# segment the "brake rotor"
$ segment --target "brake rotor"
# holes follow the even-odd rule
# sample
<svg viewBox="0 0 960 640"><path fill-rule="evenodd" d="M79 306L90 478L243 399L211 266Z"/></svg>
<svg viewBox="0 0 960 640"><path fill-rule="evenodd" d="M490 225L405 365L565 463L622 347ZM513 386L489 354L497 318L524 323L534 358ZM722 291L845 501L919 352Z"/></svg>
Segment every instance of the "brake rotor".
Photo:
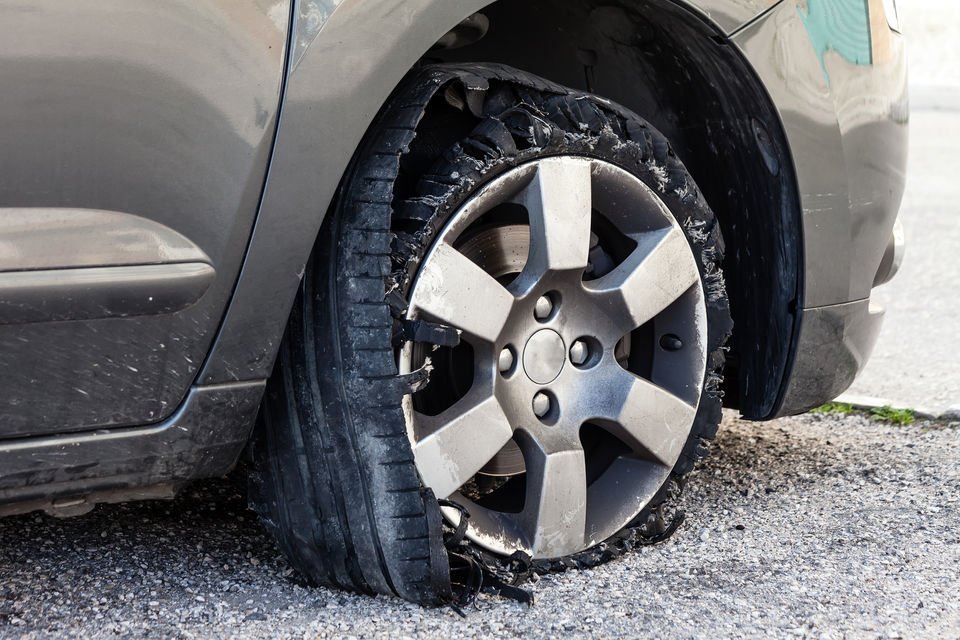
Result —
<svg viewBox="0 0 960 640"><path fill-rule="evenodd" d="M528 224L506 224L480 229L457 244L458 249L480 267L504 284L506 284L522 271L528 257L530 240ZM478 473L485 476L504 477L515 476L525 472L525 464L521 450L514 440L510 440Z"/></svg>

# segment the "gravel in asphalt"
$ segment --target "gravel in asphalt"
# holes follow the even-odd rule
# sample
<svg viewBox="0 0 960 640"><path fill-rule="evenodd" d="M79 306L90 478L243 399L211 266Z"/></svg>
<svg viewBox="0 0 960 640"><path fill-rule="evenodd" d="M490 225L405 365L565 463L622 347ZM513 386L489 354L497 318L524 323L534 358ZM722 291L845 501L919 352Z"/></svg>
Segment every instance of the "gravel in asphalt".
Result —
<svg viewBox="0 0 960 640"><path fill-rule="evenodd" d="M905 427L876 422L864 417L810 414L759 425L727 418L710 457L693 476L681 503L688 519L672 539L591 570L542 577L533 587L538 602L531 607L483 595L463 620L450 609L428 610L394 599L359 596L302 585L245 506L243 474L195 485L175 501L100 506L87 516L63 520L35 514L0 519L0 638L158 638L487 637L626 636L784 636L833 638L960 637L960 423L920 422Z"/></svg>

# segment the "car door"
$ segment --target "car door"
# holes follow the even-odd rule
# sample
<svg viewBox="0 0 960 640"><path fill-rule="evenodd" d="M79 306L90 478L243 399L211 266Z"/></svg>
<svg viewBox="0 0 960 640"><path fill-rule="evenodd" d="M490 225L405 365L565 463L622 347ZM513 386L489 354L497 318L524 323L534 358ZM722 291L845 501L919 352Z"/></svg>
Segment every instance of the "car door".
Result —
<svg viewBox="0 0 960 640"><path fill-rule="evenodd" d="M174 412L190 387L221 321L245 253L265 178L278 112L290 12L289 0L0 0L0 439L159 422Z"/></svg>

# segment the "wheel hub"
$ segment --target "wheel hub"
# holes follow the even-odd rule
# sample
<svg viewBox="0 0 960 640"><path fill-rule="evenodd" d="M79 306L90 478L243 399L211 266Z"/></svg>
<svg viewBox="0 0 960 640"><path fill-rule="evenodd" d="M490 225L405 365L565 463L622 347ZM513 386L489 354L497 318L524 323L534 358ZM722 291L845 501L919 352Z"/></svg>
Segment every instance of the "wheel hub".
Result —
<svg viewBox="0 0 960 640"><path fill-rule="evenodd" d="M533 334L527 341L523 353L523 365L524 371L529 379L538 384L547 384L558 378L566 360L564 343L561 337L557 332L550 329L543 329Z"/></svg>
<svg viewBox="0 0 960 640"><path fill-rule="evenodd" d="M473 383L436 416L420 413L414 400L407 398L408 427L417 466L424 483L438 496L463 504L470 513L467 535L479 545L505 555L519 549L539 558L559 557L585 549L618 531L644 507L667 479L688 437L702 388L706 362L706 313L700 273L683 230L656 194L634 175L602 161L576 157L551 157L528 163L505 173L475 193L449 220L424 258L410 291L408 316L456 327L472 350ZM611 238L618 264L596 272L592 263L597 238ZM400 369L404 374L424 364L410 343L401 352ZM518 224L514 210L519 206L527 213L527 224ZM496 215L507 204L514 213L502 221ZM458 511L445 508L445 516L457 523ZM448 375L434 369L432 377Z"/></svg>

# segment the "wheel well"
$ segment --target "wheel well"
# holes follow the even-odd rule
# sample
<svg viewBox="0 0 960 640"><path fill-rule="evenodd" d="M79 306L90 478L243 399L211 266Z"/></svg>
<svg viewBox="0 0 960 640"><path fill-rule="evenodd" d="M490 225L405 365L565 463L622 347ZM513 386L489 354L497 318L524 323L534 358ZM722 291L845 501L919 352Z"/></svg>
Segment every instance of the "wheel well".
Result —
<svg viewBox="0 0 960 640"><path fill-rule="evenodd" d="M467 29L446 38L423 58L423 62L498 62L519 68L562 84L601 95L635 111L664 133L696 181L720 221L727 247L724 265L734 321L734 337L727 361L725 405L739 408L744 417L762 420L776 413L791 365L802 294L801 212L792 162L780 120L765 90L737 48L721 33L694 13L668 0L613 3L599 0L500 0L483 9L489 29Z"/></svg>

